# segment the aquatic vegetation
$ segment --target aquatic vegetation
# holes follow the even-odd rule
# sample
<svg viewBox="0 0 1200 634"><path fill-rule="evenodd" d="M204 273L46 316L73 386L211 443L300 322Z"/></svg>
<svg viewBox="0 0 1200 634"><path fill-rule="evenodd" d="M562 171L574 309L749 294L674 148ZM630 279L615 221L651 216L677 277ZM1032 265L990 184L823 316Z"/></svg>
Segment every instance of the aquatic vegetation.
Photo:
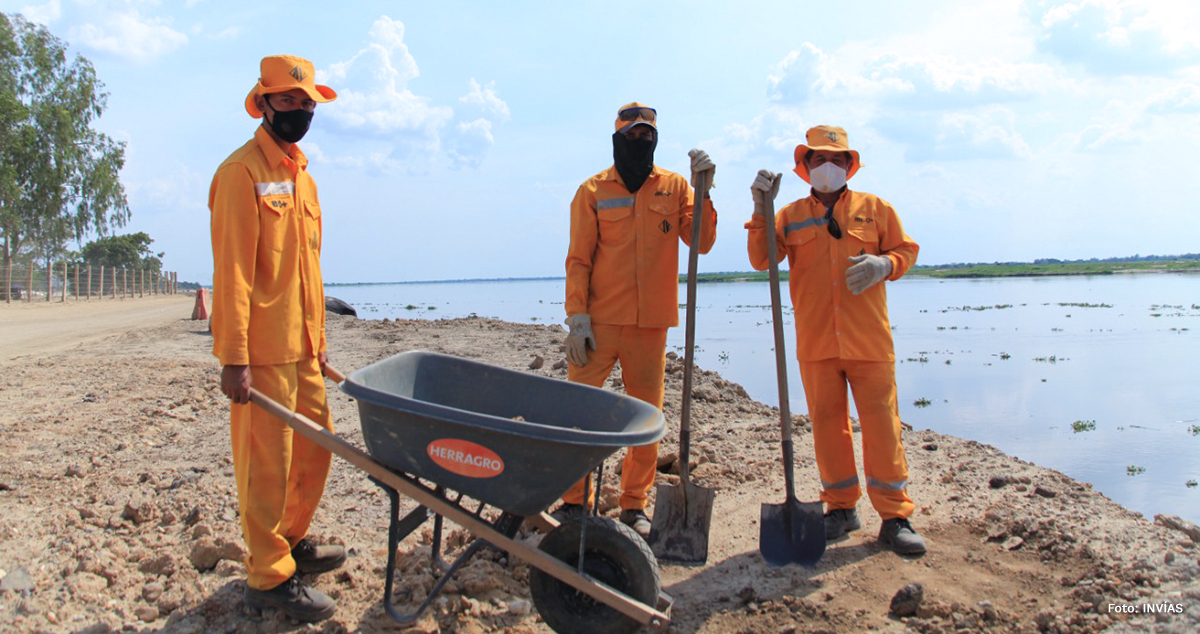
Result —
<svg viewBox="0 0 1200 634"><path fill-rule="evenodd" d="M1127 466L1127 475L1131 476L1135 476L1141 474L1145 472L1145 468L1140 466L1132 465Z"/></svg>
<svg viewBox="0 0 1200 634"><path fill-rule="evenodd" d="M1072 423L1072 429L1074 433L1093 431L1097 428L1094 420L1077 420Z"/></svg>
<svg viewBox="0 0 1200 634"><path fill-rule="evenodd" d="M1005 352L1001 352L998 357L1002 360L1006 360L1011 358L1011 355Z"/></svg>
<svg viewBox="0 0 1200 634"><path fill-rule="evenodd" d="M1098 304L1071 302L1059 302L1057 306L1066 306L1086 308L1112 308L1114 305L1103 303Z"/></svg>
<svg viewBox="0 0 1200 634"><path fill-rule="evenodd" d="M1200 426L1195 425L1191 425L1188 429L1189 433L1194 436L1200 435Z"/></svg>
<svg viewBox="0 0 1200 634"><path fill-rule="evenodd" d="M932 402L928 399L923 397L914 401L913 405L917 407L928 407Z"/></svg>
<svg viewBox="0 0 1200 634"><path fill-rule="evenodd" d="M1192 479L1190 479L1184 484L1188 488L1196 488L1198 484L1196 480Z"/></svg>

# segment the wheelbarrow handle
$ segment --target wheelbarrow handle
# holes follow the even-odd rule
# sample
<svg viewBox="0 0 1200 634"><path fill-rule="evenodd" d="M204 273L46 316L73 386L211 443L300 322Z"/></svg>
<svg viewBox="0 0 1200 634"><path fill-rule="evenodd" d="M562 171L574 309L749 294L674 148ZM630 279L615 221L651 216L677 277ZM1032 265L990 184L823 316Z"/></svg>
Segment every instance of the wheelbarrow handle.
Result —
<svg viewBox="0 0 1200 634"><path fill-rule="evenodd" d="M335 383L339 384L343 383L346 379L345 375L335 368L330 364L326 363L322 368L323 374Z"/></svg>

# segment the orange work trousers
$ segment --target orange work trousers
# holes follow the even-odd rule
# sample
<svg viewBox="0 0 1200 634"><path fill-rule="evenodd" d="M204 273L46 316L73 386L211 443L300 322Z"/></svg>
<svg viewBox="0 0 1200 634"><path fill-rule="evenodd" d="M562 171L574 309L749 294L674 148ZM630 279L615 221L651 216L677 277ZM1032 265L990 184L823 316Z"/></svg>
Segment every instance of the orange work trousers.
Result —
<svg viewBox="0 0 1200 634"><path fill-rule="evenodd" d="M286 423L253 404L233 404L231 412L232 449L242 528L249 552L245 562L248 573L247 584L253 589L268 590L287 580L296 571L290 548L307 535L311 520L323 493L331 462L331 453L292 431ZM314 356L291 364L251 367L252 386L275 401L332 431L324 384L318 361Z"/></svg>
<svg viewBox="0 0 1200 634"><path fill-rule="evenodd" d="M829 510L854 508L861 493L853 446L854 436L848 410L847 384L852 392L859 416L863 458L868 494L873 506L883 519L908 518L915 507L906 490L908 471L901 435L901 423L898 412L894 365L890 362L844 360L834 358L800 363L800 370L812 424L816 458L822 482L821 498Z"/></svg>
<svg viewBox="0 0 1200 634"><path fill-rule="evenodd" d="M593 330L597 350L589 351L589 363L581 367L571 364L567 367L569 381L600 387L609 376L616 362L620 362L622 379L626 393L630 396L651 404L661 410L664 396L665 356L667 328L648 328L594 324ZM619 498L619 505L622 510L643 509L648 505L647 495L655 480L659 442L648 445L628 448L623 462L621 480L622 493ZM565 503L584 504L584 480L581 480L562 497Z"/></svg>

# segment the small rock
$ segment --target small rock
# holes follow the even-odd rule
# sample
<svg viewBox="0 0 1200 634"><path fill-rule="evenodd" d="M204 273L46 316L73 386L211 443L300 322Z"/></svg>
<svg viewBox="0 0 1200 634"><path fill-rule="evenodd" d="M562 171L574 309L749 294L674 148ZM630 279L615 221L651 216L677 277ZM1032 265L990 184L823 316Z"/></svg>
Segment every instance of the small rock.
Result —
<svg viewBox="0 0 1200 634"><path fill-rule="evenodd" d="M1014 535L1010 537L1002 543L1002 547L1010 551L1016 550L1022 546L1024 542L1022 538Z"/></svg>
<svg viewBox="0 0 1200 634"><path fill-rule="evenodd" d="M141 595L144 600L152 603L157 601L164 591L164 585L159 582L152 582L143 586Z"/></svg>
<svg viewBox="0 0 1200 634"><path fill-rule="evenodd" d="M109 582L105 577L88 572L77 572L66 579L66 585L73 595L77 597L83 597L94 596L109 588Z"/></svg>
<svg viewBox="0 0 1200 634"><path fill-rule="evenodd" d="M892 598L889 609L889 613L897 617L911 616L916 614L920 606L923 599L923 585L918 583L913 583L905 586L898 591Z"/></svg>
<svg viewBox="0 0 1200 634"><path fill-rule="evenodd" d="M1034 491L1035 494L1046 498L1053 498L1057 496L1057 492L1043 487L1039 485L1040 486L1035 486Z"/></svg>
<svg viewBox="0 0 1200 634"><path fill-rule="evenodd" d="M189 526L196 524L201 518L201 510L199 506L194 506L184 518L184 523Z"/></svg>
<svg viewBox="0 0 1200 634"><path fill-rule="evenodd" d="M212 534L212 530L206 525L201 524L194 527L192 531L192 539L199 539L208 536Z"/></svg>
<svg viewBox="0 0 1200 634"><path fill-rule="evenodd" d="M561 370L566 369L568 364L565 359L561 359L552 365L552 369L557 370Z"/></svg>
<svg viewBox="0 0 1200 634"><path fill-rule="evenodd" d="M31 590L35 587L33 581L27 570L23 568L18 568L5 575L0 582L0 590L21 591Z"/></svg>
<svg viewBox="0 0 1200 634"><path fill-rule="evenodd" d="M71 465L66 468L65 475L67 477L74 477L79 478L83 477L83 473L81 468L77 465Z"/></svg>
<svg viewBox="0 0 1200 634"><path fill-rule="evenodd" d="M544 366L545 360L541 355L535 355L533 359L529 364L528 368L531 370L536 370L541 368Z"/></svg>
<svg viewBox="0 0 1200 634"><path fill-rule="evenodd" d="M530 601L525 599L519 599L509 603L507 606L507 611L511 614L519 616L526 616L532 612L532 605Z"/></svg>
<svg viewBox="0 0 1200 634"><path fill-rule="evenodd" d="M932 442L922 445L922 448L928 451L935 451L939 448L937 444Z"/></svg>
<svg viewBox="0 0 1200 634"><path fill-rule="evenodd" d="M198 571L207 571L213 569L221 558L221 551L211 538L206 537L200 539L194 544L188 559Z"/></svg>
<svg viewBox="0 0 1200 634"><path fill-rule="evenodd" d="M744 586L737 594L737 595L743 604L751 604L757 600L758 596L754 588L750 586Z"/></svg>
<svg viewBox="0 0 1200 634"><path fill-rule="evenodd" d="M131 521L136 525L142 524L150 520L154 514L154 507L149 501L139 501L126 503L121 517Z"/></svg>
<svg viewBox="0 0 1200 634"><path fill-rule="evenodd" d="M982 617L985 621L994 621L997 617L997 613L993 605L990 601L985 600L977 603L977 607L979 610Z"/></svg>
<svg viewBox="0 0 1200 634"><path fill-rule="evenodd" d="M1177 516L1161 514L1155 515L1154 522L1170 529L1176 530L1184 533L1196 543L1200 543L1200 527L1192 523Z"/></svg>
<svg viewBox="0 0 1200 634"><path fill-rule="evenodd" d="M657 470L662 471L668 468L675 463L678 458L677 452L662 452L657 456Z"/></svg>
<svg viewBox="0 0 1200 634"><path fill-rule="evenodd" d="M136 617L143 622L151 622L155 620L160 616L157 607L145 605L147 606L139 606L134 612Z"/></svg>
<svg viewBox="0 0 1200 634"><path fill-rule="evenodd" d="M10 491L14 490L13 487L9 484L4 482L0 482L0 491Z"/></svg>

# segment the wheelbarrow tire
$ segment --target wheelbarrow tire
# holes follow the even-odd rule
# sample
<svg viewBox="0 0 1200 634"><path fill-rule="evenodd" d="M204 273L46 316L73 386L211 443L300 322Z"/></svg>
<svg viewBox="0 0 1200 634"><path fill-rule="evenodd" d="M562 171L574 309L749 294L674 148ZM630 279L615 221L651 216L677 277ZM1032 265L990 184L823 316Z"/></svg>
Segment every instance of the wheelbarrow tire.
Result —
<svg viewBox="0 0 1200 634"><path fill-rule="evenodd" d="M633 529L607 518L587 516L584 573L635 600L651 606L656 605L660 589L658 565L648 545ZM533 602L546 624L557 632L586 634L631 633L641 627L638 622L597 601L542 571L534 569L531 573L530 588ZM541 542L540 549L575 569L578 562L580 534L580 522L573 518L548 533Z"/></svg>

